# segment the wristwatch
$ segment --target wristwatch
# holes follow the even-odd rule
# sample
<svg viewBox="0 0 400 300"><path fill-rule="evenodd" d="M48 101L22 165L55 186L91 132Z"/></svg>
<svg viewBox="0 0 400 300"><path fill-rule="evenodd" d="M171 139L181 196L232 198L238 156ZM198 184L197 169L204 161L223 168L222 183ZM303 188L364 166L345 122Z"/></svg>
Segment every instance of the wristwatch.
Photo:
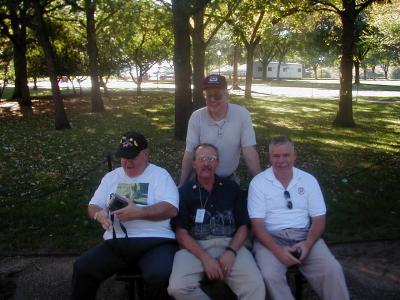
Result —
<svg viewBox="0 0 400 300"><path fill-rule="evenodd" d="M232 247L229 246L225 248L226 250L231 252L235 255L233 256L237 256L237 251L232 248Z"/></svg>

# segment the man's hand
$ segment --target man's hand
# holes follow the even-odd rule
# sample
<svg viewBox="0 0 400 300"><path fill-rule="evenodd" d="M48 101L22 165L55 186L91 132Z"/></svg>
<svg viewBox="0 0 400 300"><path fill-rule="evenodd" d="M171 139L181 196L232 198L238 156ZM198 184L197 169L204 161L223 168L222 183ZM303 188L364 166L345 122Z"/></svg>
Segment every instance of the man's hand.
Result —
<svg viewBox="0 0 400 300"><path fill-rule="evenodd" d="M229 251L225 251L219 258L218 260L221 268L223 271L224 277L225 277L230 273L235 260L235 255L233 252Z"/></svg>
<svg viewBox="0 0 400 300"><path fill-rule="evenodd" d="M295 251L295 247L277 246L275 251L272 252L279 261L287 266L291 266L294 265L299 264L302 262L300 260L295 258L292 254L291 252Z"/></svg>
<svg viewBox="0 0 400 300"><path fill-rule="evenodd" d="M129 200L128 201L128 206L125 207L121 209L117 210L111 213L114 214L116 216L123 222L136 219L139 219L141 215L141 208L137 206L136 205L136 204Z"/></svg>
<svg viewBox="0 0 400 300"><path fill-rule="evenodd" d="M203 267L205 272L207 276L210 280L221 280L224 278L224 274L222 269L218 261L212 257L211 256L207 256L206 258L202 260Z"/></svg>
<svg viewBox="0 0 400 300"><path fill-rule="evenodd" d="M112 223L110 219L108 218L108 214L107 210L103 209L96 212L96 221L100 223L105 230L110 230L112 227Z"/></svg>
<svg viewBox="0 0 400 300"><path fill-rule="evenodd" d="M310 249L311 251L312 246L311 246L305 241L301 242L300 242L294 245L293 248L301 248L301 255L299 259L301 261L302 261L308 256Z"/></svg>

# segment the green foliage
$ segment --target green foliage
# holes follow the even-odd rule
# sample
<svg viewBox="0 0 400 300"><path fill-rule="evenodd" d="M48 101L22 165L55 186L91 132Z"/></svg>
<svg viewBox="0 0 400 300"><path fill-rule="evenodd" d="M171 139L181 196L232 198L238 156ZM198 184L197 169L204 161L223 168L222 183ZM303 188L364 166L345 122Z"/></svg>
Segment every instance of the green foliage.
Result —
<svg viewBox="0 0 400 300"><path fill-rule="evenodd" d="M141 78L154 64L172 58L173 43L171 17L170 13L166 11L165 7L148 0L142 0L140 1L125 1L123 9L116 13L109 25L108 31L112 37L110 41L116 45L119 49L120 59L124 67L130 70L134 81L141 80Z"/></svg>
<svg viewBox="0 0 400 300"><path fill-rule="evenodd" d="M331 16L313 14L307 16L304 18L305 22L299 29L299 34L295 37L298 41L297 46L298 52L302 62L306 63L306 67L319 67L323 65L332 65L337 59L339 55L339 50L338 45L340 30L339 26Z"/></svg>

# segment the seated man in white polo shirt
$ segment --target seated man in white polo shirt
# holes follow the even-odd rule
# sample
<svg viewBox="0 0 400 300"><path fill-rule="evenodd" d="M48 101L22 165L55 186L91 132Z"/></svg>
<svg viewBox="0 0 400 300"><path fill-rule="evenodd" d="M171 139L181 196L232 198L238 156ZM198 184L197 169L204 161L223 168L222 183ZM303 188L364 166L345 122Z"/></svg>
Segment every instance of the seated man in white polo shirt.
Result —
<svg viewBox="0 0 400 300"><path fill-rule="evenodd" d="M339 263L331 253L324 242L320 237L325 228L326 209L322 193L317 181L312 175L294 167L296 156L293 142L288 138L282 136L273 138L269 146L269 159L272 166L252 179L250 184L248 200L248 209L254 234L256 238L253 249L257 263L267 286L267 290L271 298L275 300L279 299L286 300L294 299L290 291L285 274L288 266L298 265L299 269L319 296L325 300L348 300L349 296L343 272Z"/></svg>

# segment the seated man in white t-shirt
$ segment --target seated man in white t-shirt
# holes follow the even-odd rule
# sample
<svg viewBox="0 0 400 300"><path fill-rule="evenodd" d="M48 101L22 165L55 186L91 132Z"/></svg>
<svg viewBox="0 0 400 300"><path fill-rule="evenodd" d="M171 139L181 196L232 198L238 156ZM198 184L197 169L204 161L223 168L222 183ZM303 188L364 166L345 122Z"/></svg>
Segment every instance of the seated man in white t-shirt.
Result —
<svg viewBox="0 0 400 300"><path fill-rule="evenodd" d="M121 158L121 167L114 170L105 175L88 205L88 212L89 218L97 222L105 229L104 242L88 251L78 258L74 265L72 284L72 299L95 299L98 286L104 280L121 270L140 268L145 281L144 294L145 299L168 299L167 287L177 246L175 235L170 226L170 219L178 214L179 198L178 191L174 182L166 170L149 163L149 151L146 138L142 134L135 132L128 132L122 136L116 155ZM120 203L127 206L119 209L110 205L109 201L112 194L121 196Z"/></svg>
<svg viewBox="0 0 400 300"><path fill-rule="evenodd" d="M256 261L260 269L265 282L271 299L275 300L279 299L286 300L294 299L290 291L285 274L288 266L298 265L300 270L320 297L325 300L329 299L336 300L349 299L348 291L342 269L339 263L333 256L324 242L320 237L325 229L326 208L321 190L317 181L312 175L294 167L296 156L293 142L288 138L281 136L273 138L269 146L269 159L272 166L253 178L250 184L248 199L248 210L251 220L252 228L256 238L253 249Z"/></svg>

